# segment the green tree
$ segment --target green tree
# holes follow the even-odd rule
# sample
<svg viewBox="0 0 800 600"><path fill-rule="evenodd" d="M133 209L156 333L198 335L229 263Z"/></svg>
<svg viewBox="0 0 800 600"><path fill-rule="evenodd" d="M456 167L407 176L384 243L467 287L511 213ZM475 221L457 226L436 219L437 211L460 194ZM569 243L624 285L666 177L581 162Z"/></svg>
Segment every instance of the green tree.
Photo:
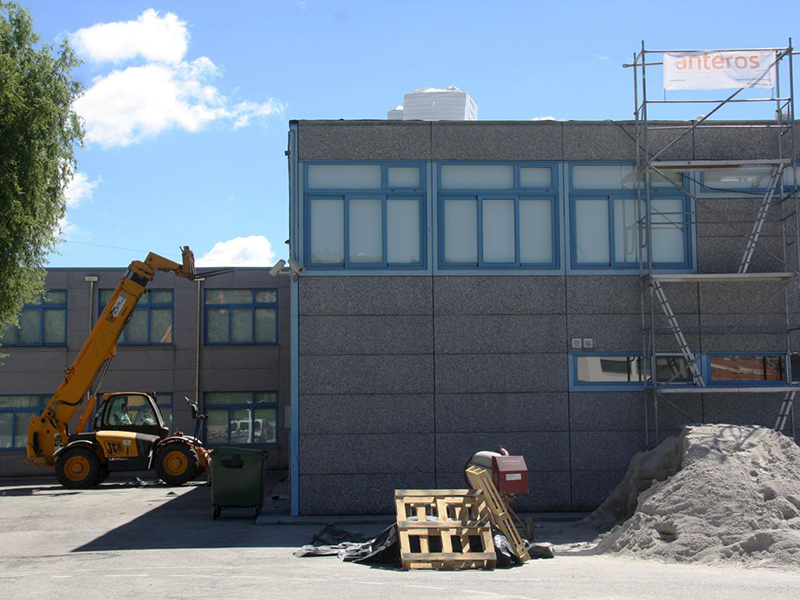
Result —
<svg viewBox="0 0 800 600"><path fill-rule="evenodd" d="M83 141L83 129L79 116L70 108L83 88L70 74L80 63L64 39L56 52L52 45L42 44L34 29L31 14L17 3L0 0L0 333L10 323L16 324L22 305L44 290L46 258L60 238L59 220L66 214L64 191L77 169L73 149Z"/></svg>

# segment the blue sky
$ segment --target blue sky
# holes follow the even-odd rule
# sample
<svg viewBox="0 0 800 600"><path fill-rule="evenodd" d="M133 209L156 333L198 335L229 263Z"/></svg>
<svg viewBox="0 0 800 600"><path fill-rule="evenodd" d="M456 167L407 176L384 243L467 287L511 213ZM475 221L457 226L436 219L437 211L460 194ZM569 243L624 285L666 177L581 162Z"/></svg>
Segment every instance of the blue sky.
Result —
<svg viewBox="0 0 800 600"><path fill-rule="evenodd" d="M123 266L150 250L178 258L178 245L189 244L208 266L227 264L269 264L287 255L288 209L286 146L290 119L379 119L416 88L457 86L471 95L479 106L479 120L528 120L540 117L583 120L631 119L633 107L631 71L622 67L645 40L649 49L770 47L784 45L793 33L800 41L800 3L787 2L779 9L747 2L545 2L408 0L404 2L303 0L192 1L22 0L33 12L35 27L47 43L69 36L85 64L75 72L88 90L76 107L87 121L86 147L78 150L79 173L69 192L69 209L64 229L67 240L50 259L50 266ZM719 115L730 118L749 116L739 108Z"/></svg>

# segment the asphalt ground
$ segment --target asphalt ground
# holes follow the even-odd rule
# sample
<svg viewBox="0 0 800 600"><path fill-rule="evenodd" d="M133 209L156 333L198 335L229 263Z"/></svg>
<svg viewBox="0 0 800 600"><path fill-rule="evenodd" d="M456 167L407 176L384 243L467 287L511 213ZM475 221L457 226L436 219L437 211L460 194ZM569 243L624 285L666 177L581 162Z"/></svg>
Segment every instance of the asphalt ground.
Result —
<svg viewBox="0 0 800 600"><path fill-rule="evenodd" d="M343 528L373 536L386 526L379 518L360 525L357 519L321 519L315 523L284 521L284 525L255 526L251 510L228 510L216 521L211 519L210 488L194 484L172 489L151 481L139 486L133 478L120 478L93 490L77 491L63 489L50 480L0 481L0 598L215 598L330 598L334 599L477 598L541 599L582 598L685 598L720 599L765 597L796 599L800 593L800 574L772 569L744 569L735 566L707 567L668 564L609 556L589 556L579 553L591 535L564 522L540 523L536 537L558 542L556 559L532 561L510 570L449 572L405 571L338 561L335 557L294 558L291 553L321 529L321 522L344 522Z"/></svg>

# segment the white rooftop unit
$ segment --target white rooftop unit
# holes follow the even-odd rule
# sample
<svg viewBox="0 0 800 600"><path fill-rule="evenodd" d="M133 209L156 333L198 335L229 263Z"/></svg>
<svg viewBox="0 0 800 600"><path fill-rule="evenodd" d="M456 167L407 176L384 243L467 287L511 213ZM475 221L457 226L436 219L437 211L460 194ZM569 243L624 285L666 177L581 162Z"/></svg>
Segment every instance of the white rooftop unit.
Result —
<svg viewBox="0 0 800 600"><path fill-rule="evenodd" d="M473 99L465 92L454 86L450 86L446 89L432 88L424 88L416 90L412 93L404 94L404 104L388 112L388 120L453 120L466 121L477 120L477 106Z"/></svg>

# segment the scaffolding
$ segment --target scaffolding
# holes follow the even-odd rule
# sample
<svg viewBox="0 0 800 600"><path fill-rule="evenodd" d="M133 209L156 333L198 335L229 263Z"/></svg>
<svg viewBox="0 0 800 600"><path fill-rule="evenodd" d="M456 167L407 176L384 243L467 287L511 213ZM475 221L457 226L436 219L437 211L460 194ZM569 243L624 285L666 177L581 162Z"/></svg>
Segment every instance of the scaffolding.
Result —
<svg viewBox="0 0 800 600"><path fill-rule="evenodd" d="M703 421L686 413L668 396L672 394L741 393L784 393L784 398L774 428L782 432L790 422L792 435L796 440L793 408L796 391L800 390L800 372L793 376L792 359L800 350L797 343L800 326L800 222L798 211L798 176L793 93L793 50L790 38L787 47L777 48L713 50L647 50L643 41L631 64L623 65L633 70L634 90L637 198L636 215L638 257L641 286L641 315L643 366L646 373L645 396L645 426L647 447L660 443L659 401L671 406L690 422ZM777 287L744 316L725 327L717 345L749 323L764 305L782 296L784 345L783 351L783 383L767 386L731 381L729 385L709 384L701 366L714 347L692 348L663 284L703 284L715 283L731 284L763 282ZM648 69L664 65L658 58L666 53L717 53L721 52L768 52L773 59L775 80L767 98L754 90L767 71L749 85L717 99L668 99L665 91L661 99L648 98ZM743 238L744 249L735 273L673 273L654 268L655 240L665 229L687 229L696 236L698 223L698 207L721 225ZM733 125L716 124L708 119L720 110L738 103L752 103L749 108L772 107L769 120L739 122L733 127L751 129L753 135L775 135L775 157L760 156L738 160L671 160L669 149L675 150L678 142L700 130ZM733 170L754 174L767 180L762 194L748 196L758 203L754 219L745 227L735 213L714 207L715 199L701 193L709 187L691 177L695 172L708 173ZM650 112L675 104L713 105L711 110L691 121L654 120ZM655 201L666 186L689 198L688 208L679 212L660 210ZM774 213L779 212L780 251L764 247L764 224L775 222ZM757 249L781 267L772 273L750 271ZM669 352L659 347L659 335L673 340ZM781 82L781 73L788 74L788 81ZM800 371L800 361L795 361L795 369Z"/></svg>

